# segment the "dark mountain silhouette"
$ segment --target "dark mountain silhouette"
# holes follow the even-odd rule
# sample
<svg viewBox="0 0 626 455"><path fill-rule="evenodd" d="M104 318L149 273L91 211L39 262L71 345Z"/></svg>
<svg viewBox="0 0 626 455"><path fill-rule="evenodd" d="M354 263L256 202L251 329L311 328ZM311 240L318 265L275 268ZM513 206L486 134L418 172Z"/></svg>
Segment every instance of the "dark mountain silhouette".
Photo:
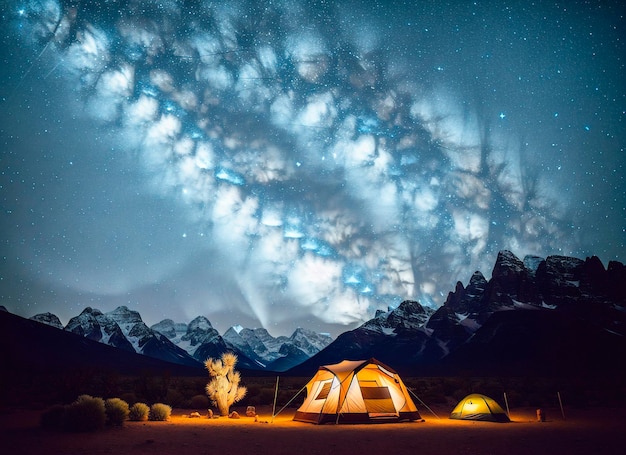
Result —
<svg viewBox="0 0 626 455"><path fill-rule="evenodd" d="M120 374L135 374L148 368L179 374L204 374L200 359L220 356L225 349L250 348L251 357L241 354L240 367L254 375L269 374L273 371L283 371L297 362L302 362L283 374L308 376L317 370L320 365L374 357L406 375L581 375L624 375L622 365L626 351L626 268L619 262L611 261L606 270L597 257L582 259L559 256L518 258L509 251L501 251L498 256L489 280L480 272L474 272L466 287L459 281L442 306L435 311L424 307L417 301L406 300L389 312L378 312L374 318L355 329L344 333L322 350L327 341L300 328L290 339L275 339L261 329L232 331L226 343L205 318L196 318L184 334L172 324L164 324L164 331L196 348L193 358L158 332L148 328L137 313L122 307L105 314L89 308L60 331L53 315L45 315L30 321L0 310L1 362L9 371L48 372L83 367L114 371ZM102 339L115 340L123 334L132 344L133 349L121 341L118 348L101 343ZM275 358L260 365L261 354L266 351ZM145 355L132 352L140 348Z"/></svg>
<svg viewBox="0 0 626 455"><path fill-rule="evenodd" d="M29 374L64 372L79 368L89 368L121 374L135 375L145 371L168 372L173 375L189 376L204 375L203 369L200 364L196 367L167 362L148 356L113 347L36 321L26 319L8 312L0 312L0 361L5 372Z"/></svg>
<svg viewBox="0 0 626 455"><path fill-rule="evenodd" d="M559 375L575 374L582 371L594 374L620 374L622 367L619 359L626 357L626 268L619 262L611 261L606 271L596 256L583 260L562 256L550 256L545 259L529 255L522 261L509 251L500 251L489 281L478 271L473 274L466 288L460 281L448 296L445 303L427 319L423 319L424 309L418 302L407 301L391 312L381 314L354 330L344 333L318 354L289 371L290 374L312 374L319 365L338 362L344 359L364 359L374 357L403 373L413 375L456 374Z"/></svg>

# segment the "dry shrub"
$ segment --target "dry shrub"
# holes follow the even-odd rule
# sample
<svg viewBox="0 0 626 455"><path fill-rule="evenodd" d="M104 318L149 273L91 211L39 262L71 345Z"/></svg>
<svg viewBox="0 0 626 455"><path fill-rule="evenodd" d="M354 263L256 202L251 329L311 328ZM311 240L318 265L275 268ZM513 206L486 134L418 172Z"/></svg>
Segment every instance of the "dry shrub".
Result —
<svg viewBox="0 0 626 455"><path fill-rule="evenodd" d="M148 420L150 408L146 403L137 402L130 407L129 412L129 420L134 421L144 421Z"/></svg>
<svg viewBox="0 0 626 455"><path fill-rule="evenodd" d="M74 402L66 407L64 428L69 431L83 432L99 430L104 427L106 420L106 414L104 400L101 398L95 398L89 395L82 395Z"/></svg>
<svg viewBox="0 0 626 455"><path fill-rule="evenodd" d="M119 426L123 424L128 418L129 414L129 406L127 402L118 398L110 398L105 401L105 407L107 419L107 424Z"/></svg>
<svg viewBox="0 0 626 455"><path fill-rule="evenodd" d="M149 420L154 421L167 421L171 414L172 409L169 405L162 403L156 403L151 406L149 414Z"/></svg>

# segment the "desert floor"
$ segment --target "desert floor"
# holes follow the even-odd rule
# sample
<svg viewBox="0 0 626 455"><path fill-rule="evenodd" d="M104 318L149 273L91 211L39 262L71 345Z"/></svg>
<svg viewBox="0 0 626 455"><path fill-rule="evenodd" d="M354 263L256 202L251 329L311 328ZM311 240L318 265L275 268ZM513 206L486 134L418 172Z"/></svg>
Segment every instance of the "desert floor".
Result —
<svg viewBox="0 0 626 455"><path fill-rule="evenodd" d="M623 454L626 441L626 419L623 412L616 408L565 409L565 421L559 409L546 409L547 422L537 422L535 409L511 409L512 422L504 424L485 422L454 421L447 418L449 410L433 408L439 419L425 409L420 409L424 422L346 425L326 425L320 426L292 421L294 409L286 409L272 420L270 408L257 409L257 421L251 417L209 419L188 417L190 410L174 410L169 422L128 422L122 427L109 428L94 433L62 433L44 430L39 427L41 411L5 409L0 412L0 447L3 454L152 454L193 454L236 453L262 455L267 454L295 454L300 455L338 453L352 454L391 453L395 455L410 454L434 455L455 453L464 455L515 454Z"/></svg>

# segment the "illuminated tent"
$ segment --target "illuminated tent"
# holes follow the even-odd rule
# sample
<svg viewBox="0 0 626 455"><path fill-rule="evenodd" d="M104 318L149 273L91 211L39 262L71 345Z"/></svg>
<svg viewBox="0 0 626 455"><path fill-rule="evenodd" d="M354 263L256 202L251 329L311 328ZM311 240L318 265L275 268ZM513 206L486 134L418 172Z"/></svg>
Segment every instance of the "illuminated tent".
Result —
<svg viewBox="0 0 626 455"><path fill-rule="evenodd" d="M293 420L318 424L329 423L361 423L387 421L417 420L422 418L419 413L399 375L391 368L372 358L368 360L353 361L345 360L337 364L321 366L315 375L306 385L307 395L303 403L298 409Z"/></svg>
<svg viewBox="0 0 626 455"><path fill-rule="evenodd" d="M510 420L506 413L498 403L491 398L481 394L470 394L459 402L450 415L450 419L472 420L476 420L500 422L509 422Z"/></svg>

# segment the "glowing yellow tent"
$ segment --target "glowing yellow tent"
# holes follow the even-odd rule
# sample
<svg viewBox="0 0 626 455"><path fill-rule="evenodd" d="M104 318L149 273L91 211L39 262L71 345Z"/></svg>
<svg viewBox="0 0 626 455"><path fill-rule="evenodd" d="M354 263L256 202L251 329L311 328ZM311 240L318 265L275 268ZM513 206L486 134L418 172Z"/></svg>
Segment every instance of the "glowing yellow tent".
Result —
<svg viewBox="0 0 626 455"><path fill-rule="evenodd" d="M498 403L490 397L480 394L470 394L460 401L451 413L450 419L472 420L476 420L500 422L509 422L510 420L506 413Z"/></svg>
<svg viewBox="0 0 626 455"><path fill-rule="evenodd" d="M369 422L415 420L422 419L399 375L391 368L372 358L372 359L355 361L345 360L337 364L321 366L316 374L306 385L307 395L303 403L297 410L293 420L318 424L329 423L364 423Z"/></svg>

